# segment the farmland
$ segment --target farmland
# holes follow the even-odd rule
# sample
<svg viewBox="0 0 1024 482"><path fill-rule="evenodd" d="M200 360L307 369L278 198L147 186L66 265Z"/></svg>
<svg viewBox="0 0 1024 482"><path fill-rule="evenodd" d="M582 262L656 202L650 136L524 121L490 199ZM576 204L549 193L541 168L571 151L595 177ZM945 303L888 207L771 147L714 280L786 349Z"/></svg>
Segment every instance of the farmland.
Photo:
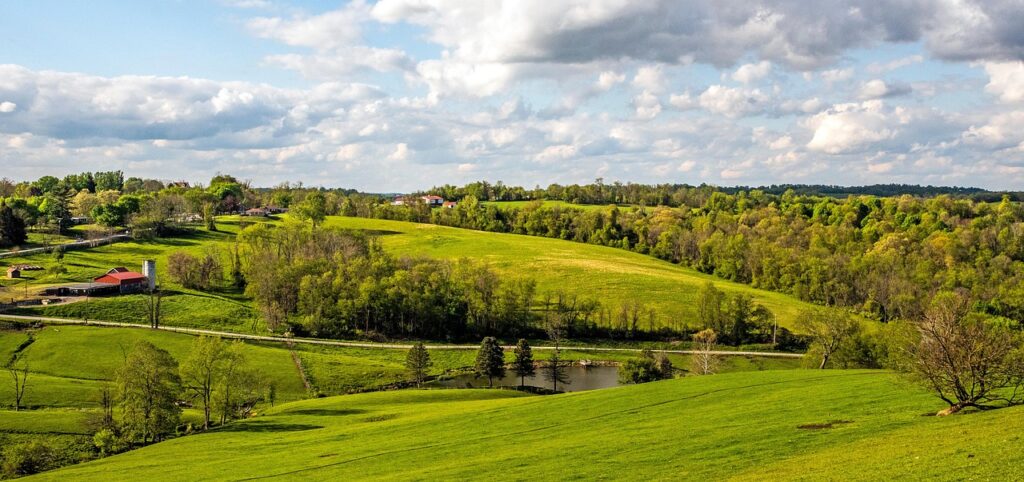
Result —
<svg viewBox="0 0 1024 482"><path fill-rule="evenodd" d="M912 477L950 479L969 473L978 479L1020 479L1024 455L1018 450L1022 416L1018 408L946 418L922 417L940 406L932 396L904 386L890 373L878 371L807 371L795 370L696 377L621 388L545 397L525 396L515 392L479 390L436 390L385 392L305 401L273 407L258 417L209 433L177 439L125 454L42 475L39 480L97 480L129 475L154 480L266 477L297 479L401 478L406 479L461 479L499 473L508 478L577 478L818 479L871 480Z"/></svg>

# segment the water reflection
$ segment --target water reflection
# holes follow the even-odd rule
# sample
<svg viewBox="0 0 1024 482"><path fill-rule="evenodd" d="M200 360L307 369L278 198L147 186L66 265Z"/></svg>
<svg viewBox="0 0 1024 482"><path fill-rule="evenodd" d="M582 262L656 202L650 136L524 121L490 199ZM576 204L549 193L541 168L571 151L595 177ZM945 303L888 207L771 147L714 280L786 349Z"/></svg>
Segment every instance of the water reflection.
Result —
<svg viewBox="0 0 1024 482"><path fill-rule="evenodd" d="M566 367L566 373L570 380L569 384L558 383L558 391L581 391L608 388L618 386L618 368L613 366L594 366L588 367L578 366ZM488 380L484 378L477 378L471 374L457 376L450 379L432 382L431 385L455 388L480 388L488 386ZM553 385L550 381L545 380L542 372L539 368L537 374L531 377L526 377L525 385L551 389ZM519 386L522 380L510 370L504 378L494 380L494 386Z"/></svg>

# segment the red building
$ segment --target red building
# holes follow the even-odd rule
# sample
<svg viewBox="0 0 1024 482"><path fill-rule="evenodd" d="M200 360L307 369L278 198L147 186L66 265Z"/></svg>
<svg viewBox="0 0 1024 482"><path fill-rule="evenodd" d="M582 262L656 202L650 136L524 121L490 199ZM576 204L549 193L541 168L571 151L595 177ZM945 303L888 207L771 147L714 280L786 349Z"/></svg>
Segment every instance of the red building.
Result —
<svg viewBox="0 0 1024 482"><path fill-rule="evenodd" d="M148 286L148 279L144 274L131 271L123 267L110 269L105 275L95 278L93 282L116 285L121 293L130 293L142 291Z"/></svg>

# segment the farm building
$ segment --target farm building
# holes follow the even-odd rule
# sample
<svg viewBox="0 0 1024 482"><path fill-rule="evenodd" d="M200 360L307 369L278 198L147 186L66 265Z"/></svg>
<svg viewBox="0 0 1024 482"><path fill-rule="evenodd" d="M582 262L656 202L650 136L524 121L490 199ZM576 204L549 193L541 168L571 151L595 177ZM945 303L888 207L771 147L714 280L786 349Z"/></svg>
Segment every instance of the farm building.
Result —
<svg viewBox="0 0 1024 482"><path fill-rule="evenodd" d="M268 217L270 214L268 210L263 208L252 208L244 211L243 214L245 216L257 216Z"/></svg>
<svg viewBox="0 0 1024 482"><path fill-rule="evenodd" d="M444 198L434 195L426 195L419 198L415 198L400 196L395 197L391 204L394 205L403 205L412 204L416 202L422 202L431 207L440 207L445 203Z"/></svg>
<svg viewBox="0 0 1024 482"><path fill-rule="evenodd" d="M7 268L7 279L14 279L21 278L21 269L17 266L12 266Z"/></svg>
<svg viewBox="0 0 1024 482"><path fill-rule="evenodd" d="M123 267L118 267L110 269L105 275L94 278L94 283L104 283L117 286L119 292L123 294L144 291L149 285L149 280L146 275L136 272L130 271Z"/></svg>
<svg viewBox="0 0 1024 482"><path fill-rule="evenodd" d="M456 207L457 207L457 202L453 201L445 201L442 206L443 208L452 209Z"/></svg>
<svg viewBox="0 0 1024 482"><path fill-rule="evenodd" d="M98 296L119 293L119 285L111 283L94 282L90 283L79 283L49 287L45 289L42 294L48 296Z"/></svg>

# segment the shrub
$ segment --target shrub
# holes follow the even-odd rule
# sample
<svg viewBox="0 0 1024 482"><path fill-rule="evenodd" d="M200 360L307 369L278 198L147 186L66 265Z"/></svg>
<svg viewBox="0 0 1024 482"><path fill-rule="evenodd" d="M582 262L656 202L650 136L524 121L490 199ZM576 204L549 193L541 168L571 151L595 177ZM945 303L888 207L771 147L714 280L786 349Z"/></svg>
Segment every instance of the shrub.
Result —
<svg viewBox="0 0 1024 482"><path fill-rule="evenodd" d="M34 439L26 442L9 445L3 449L3 457L2 472L5 477L16 477L34 474L53 468L52 463L55 457L54 450L46 441L39 439Z"/></svg>

